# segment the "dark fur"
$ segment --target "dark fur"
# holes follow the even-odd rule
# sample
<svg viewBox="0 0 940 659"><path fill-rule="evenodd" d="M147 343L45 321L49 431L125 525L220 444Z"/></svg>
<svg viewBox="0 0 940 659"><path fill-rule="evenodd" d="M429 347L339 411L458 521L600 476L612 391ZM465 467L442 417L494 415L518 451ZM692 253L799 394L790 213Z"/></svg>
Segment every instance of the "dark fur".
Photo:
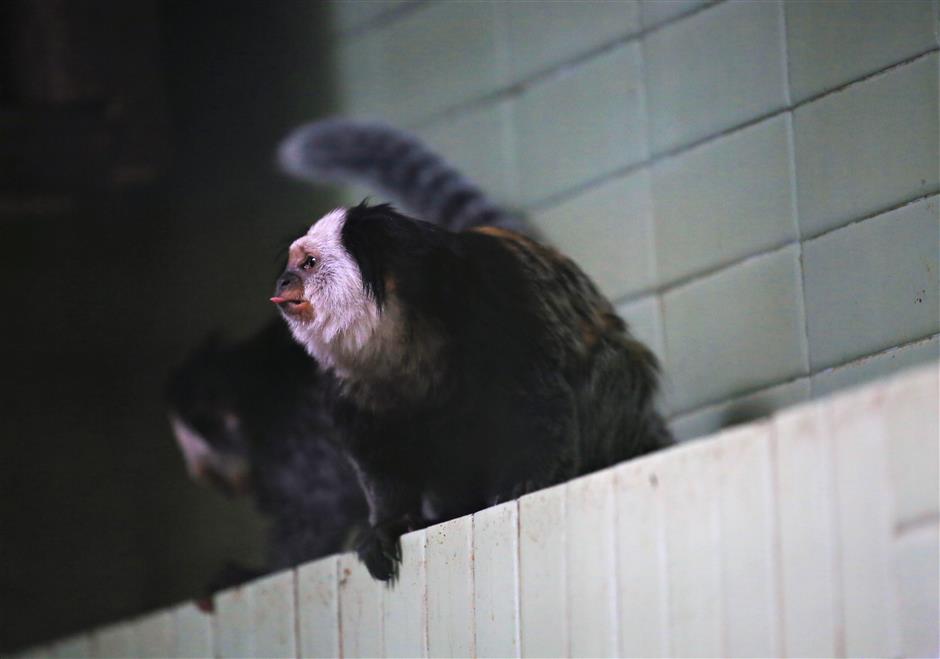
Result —
<svg viewBox="0 0 940 659"><path fill-rule="evenodd" d="M343 380L337 418L344 428L346 448L359 473L369 503L372 528L359 547L359 555L375 578L388 579L395 575L399 534L412 527L458 516L659 448L673 441L652 402L658 385L655 355L630 335L623 322L582 271L572 261L518 234L499 229L453 233L427 223L413 221L387 206L360 206L349 210L342 236L344 246L360 267L366 288L381 308L395 302L404 311L406 340L393 373L377 377L367 364Z"/></svg>
<svg viewBox="0 0 940 659"><path fill-rule="evenodd" d="M174 374L167 391L171 409L205 437L214 450L243 457L251 468L253 492L259 510L271 519L268 570L282 569L345 549L354 527L366 519L366 504L351 467L334 442L333 420L326 402L330 397L332 377L321 372L291 337L281 321L275 320L250 339L227 348L213 343L199 350ZM237 431L226 426L222 416L233 413L239 420Z"/></svg>
<svg viewBox="0 0 940 659"><path fill-rule="evenodd" d="M278 319L246 341L225 347L210 342L195 352L173 376L168 391L170 409L201 433L219 455L240 457L251 468L258 508L272 520L268 570L286 567L340 550L353 528L366 517L366 508L356 476L332 442L332 412L330 406L332 376L321 372ZM471 183L411 135L383 124L337 119L309 124L294 132L281 146L282 165L292 174L309 180L363 183L410 207L426 210L435 221L452 228L488 224L526 229L523 219L498 207ZM261 572L229 568L214 586L231 586ZM226 414L237 416L242 422L235 431L223 421ZM211 481L219 489L231 490L224 477L216 476Z"/></svg>

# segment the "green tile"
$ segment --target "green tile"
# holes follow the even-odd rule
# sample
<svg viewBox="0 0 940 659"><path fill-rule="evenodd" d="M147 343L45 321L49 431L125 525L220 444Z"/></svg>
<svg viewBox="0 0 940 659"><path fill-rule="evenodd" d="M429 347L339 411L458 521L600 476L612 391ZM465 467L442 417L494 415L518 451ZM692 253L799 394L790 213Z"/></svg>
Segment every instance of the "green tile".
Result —
<svg viewBox="0 0 940 659"><path fill-rule="evenodd" d="M384 29L386 67L393 92L386 100L388 106L382 110L398 122L410 125L438 112L496 90L506 83L506 74L495 29L495 4L487 2L440 2L410 13Z"/></svg>
<svg viewBox="0 0 940 659"><path fill-rule="evenodd" d="M386 49L385 30L374 30L357 37L339 40L334 51L338 104L344 114L361 116L382 117L387 115L388 99L394 96L392 84L393 77L388 67L388 61L385 55Z"/></svg>
<svg viewBox="0 0 940 659"><path fill-rule="evenodd" d="M938 157L938 58L935 53L800 107L794 113L795 148L799 220L803 237L810 237L936 190L940 187L940 161Z"/></svg>
<svg viewBox="0 0 940 659"><path fill-rule="evenodd" d="M797 102L921 53L935 46L932 3L928 0L867 0L863 2L821 2L817 0L798 0L785 2L790 83L793 100Z"/></svg>
<svg viewBox="0 0 940 659"><path fill-rule="evenodd" d="M648 28L669 21L702 5L706 4L707 0L641 0L641 21L644 28Z"/></svg>
<svg viewBox="0 0 940 659"><path fill-rule="evenodd" d="M808 377L760 390L752 394L706 407L677 417L670 421L670 426L679 442L712 434L724 428L766 417L778 410L786 408L808 400L810 396L810 383Z"/></svg>
<svg viewBox="0 0 940 659"><path fill-rule="evenodd" d="M786 100L782 13L778 2L753 2L727 1L649 34L644 40L650 114L651 147L654 153L660 153L709 136L785 106Z"/></svg>
<svg viewBox="0 0 940 659"><path fill-rule="evenodd" d="M561 192L574 189L592 179L645 159L647 154L642 105L642 78L639 47L632 43L605 54L565 74L532 86L517 99L513 112L517 147L518 173L520 198L529 205Z"/></svg>
<svg viewBox="0 0 940 659"><path fill-rule="evenodd" d="M808 332L812 367L815 371L934 334L940 329L940 303L938 297L940 222L938 215L938 197L931 197L860 223L856 223L806 243L803 256Z"/></svg>
<svg viewBox="0 0 940 659"><path fill-rule="evenodd" d="M659 162L653 169L653 191L657 261L661 283L666 283L717 267L760 251L764 251L796 239L798 232L793 204L789 131L789 116L780 116Z"/></svg>
<svg viewBox="0 0 940 659"><path fill-rule="evenodd" d="M875 380L880 379L923 363L940 360L940 341L936 335L928 339L883 352L842 366L820 372L812 377L812 392L814 397L824 397L836 391L853 387Z"/></svg>
<svg viewBox="0 0 940 659"><path fill-rule="evenodd" d="M674 411L683 412L767 387L772 384L794 379L808 373L803 311L800 288L799 252L795 245L774 252L746 260L731 267L666 292L663 297L663 312L666 352L666 372L674 388Z"/></svg>
<svg viewBox="0 0 940 659"><path fill-rule="evenodd" d="M639 31L639 2L635 0L620 0L616 2L601 0L558 0L550 2L539 0L515 0L498 3L500 18L504 22L507 39L511 80L515 82L571 59L604 44Z"/></svg>
<svg viewBox="0 0 940 659"><path fill-rule="evenodd" d="M434 150L456 166L492 197L504 203L511 204L517 203L513 157L511 108L509 102L500 102L462 113L447 120L418 131L418 135L428 143Z"/></svg>
<svg viewBox="0 0 940 659"><path fill-rule="evenodd" d="M651 288L655 282L649 173L643 170L630 175L618 177L593 188L558 205L533 215L532 220L546 239L577 262L609 298L615 299Z"/></svg>

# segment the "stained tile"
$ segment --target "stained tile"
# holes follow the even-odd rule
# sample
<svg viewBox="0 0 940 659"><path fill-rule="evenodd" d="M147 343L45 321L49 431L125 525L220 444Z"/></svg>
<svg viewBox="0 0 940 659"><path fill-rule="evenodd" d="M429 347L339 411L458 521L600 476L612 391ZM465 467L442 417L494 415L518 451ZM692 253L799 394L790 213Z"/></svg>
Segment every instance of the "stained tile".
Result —
<svg viewBox="0 0 940 659"><path fill-rule="evenodd" d="M797 108L794 113L795 150L799 220L803 237L811 237L940 188L940 162L938 158L938 59L935 53Z"/></svg>
<svg viewBox="0 0 940 659"><path fill-rule="evenodd" d="M517 502L512 501L474 513L473 532L475 648L478 657L520 657L519 637L518 566L518 513Z"/></svg>
<svg viewBox="0 0 940 659"><path fill-rule="evenodd" d="M403 536L401 540L402 548L402 561L399 571L399 576L393 587L384 589L384 657L428 657L427 637L426 564L425 548L426 536L424 529Z"/></svg>
<svg viewBox="0 0 940 659"><path fill-rule="evenodd" d="M566 541L569 619L570 657L585 657L618 656L617 583L611 577L615 572L615 548L614 471L608 469L567 482L566 521Z"/></svg>
<svg viewBox="0 0 940 659"><path fill-rule="evenodd" d="M473 594L472 516L465 516L427 528L426 546L428 629L428 651L430 656L474 656Z"/></svg>
<svg viewBox="0 0 940 659"><path fill-rule="evenodd" d="M519 500L520 588L521 654L526 657L568 656L567 617L565 535L566 521L565 509L566 493L562 484L524 496Z"/></svg>
<svg viewBox="0 0 940 659"><path fill-rule="evenodd" d="M805 243L803 253L807 323L812 368L816 371L937 333L940 328L940 254L937 249L940 239L940 218L936 196L847 227Z"/></svg>

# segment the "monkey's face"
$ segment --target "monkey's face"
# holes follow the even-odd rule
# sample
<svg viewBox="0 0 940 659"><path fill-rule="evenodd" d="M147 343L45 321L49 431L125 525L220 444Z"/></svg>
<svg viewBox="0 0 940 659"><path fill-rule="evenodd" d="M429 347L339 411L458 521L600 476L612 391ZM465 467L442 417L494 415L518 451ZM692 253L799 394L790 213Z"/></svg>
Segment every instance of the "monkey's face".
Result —
<svg viewBox="0 0 940 659"><path fill-rule="evenodd" d="M240 451L216 447L220 444L231 444L234 435L238 434L235 417L229 417L231 426L222 431L208 434L214 439L209 438L184 421L178 414L171 413L169 417L171 426L184 458L189 475L195 482L218 489L229 495L238 495L247 493L251 488L250 468L246 457Z"/></svg>
<svg viewBox="0 0 940 659"><path fill-rule="evenodd" d="M343 364L355 359L371 339L379 326L381 313L376 297L364 280L360 262L351 254L344 239L344 229L347 219L347 210L337 209L317 221L307 233L293 242L289 251L287 267L277 281L272 301L278 305L294 336L322 366L343 368Z"/></svg>
<svg viewBox="0 0 940 659"><path fill-rule="evenodd" d="M246 493L252 487L248 451L249 445L239 413L239 399L231 377L225 370L226 353L211 344L197 351L184 366L175 373L168 392L171 410L169 416L170 424L191 478L198 483L216 488L229 495Z"/></svg>

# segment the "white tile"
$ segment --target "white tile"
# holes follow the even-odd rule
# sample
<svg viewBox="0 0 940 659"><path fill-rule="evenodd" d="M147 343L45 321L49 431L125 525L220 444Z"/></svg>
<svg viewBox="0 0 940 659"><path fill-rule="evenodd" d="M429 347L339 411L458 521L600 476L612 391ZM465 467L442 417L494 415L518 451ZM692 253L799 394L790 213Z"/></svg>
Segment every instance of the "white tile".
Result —
<svg viewBox="0 0 940 659"><path fill-rule="evenodd" d="M333 657L339 656L338 557L332 556L297 567L298 610L297 614L300 657L307 659Z"/></svg>
<svg viewBox="0 0 940 659"><path fill-rule="evenodd" d="M883 386L875 385L857 391L835 396L825 403L834 449L837 512L836 517L840 540L842 595L846 656L896 656L899 649L897 606L893 577L893 556L890 548L893 531L890 506L890 485L886 452L885 393Z"/></svg>
<svg viewBox="0 0 940 659"><path fill-rule="evenodd" d="M795 152L799 218L802 236L810 237L940 188L940 166L938 162L938 56L934 53L798 108L794 111Z"/></svg>
<svg viewBox="0 0 940 659"><path fill-rule="evenodd" d="M538 491L519 499L519 542L521 653L523 657L541 657L568 656L566 576L565 540L566 518L565 511L566 495L564 485Z"/></svg>
<svg viewBox="0 0 940 659"><path fill-rule="evenodd" d="M659 162L653 168L653 190L657 265L660 283L664 284L708 270L797 239L799 234L794 205L789 115L782 115L746 128Z"/></svg>
<svg viewBox="0 0 940 659"><path fill-rule="evenodd" d="M248 585L242 587L231 589L218 594L214 597L215 611L215 632L217 656L223 659L228 658L236 658L254 655L253 642L251 631L252 623L251 596Z"/></svg>
<svg viewBox="0 0 940 659"><path fill-rule="evenodd" d="M273 657L297 657L296 637L295 584L293 571L283 571L252 583L250 587L252 603L252 624L253 650L256 656Z"/></svg>
<svg viewBox="0 0 940 659"><path fill-rule="evenodd" d="M706 4L707 0L641 0L641 18L644 28L648 28L673 19L702 5Z"/></svg>
<svg viewBox="0 0 940 659"><path fill-rule="evenodd" d="M897 540L895 544L895 564L900 602L901 656L910 657L936 657L940 652L940 576L938 572L938 557L940 553L939 529L935 524L912 531Z"/></svg>
<svg viewBox="0 0 940 659"><path fill-rule="evenodd" d="M86 635L77 635L60 640L52 644L49 648L50 657L66 659L82 659L93 656L93 649L91 636Z"/></svg>
<svg viewBox="0 0 940 659"><path fill-rule="evenodd" d="M132 624L135 652L135 657L146 658L156 658L173 656L176 651L177 643L176 637L177 633L175 617L171 611L160 611L135 620Z"/></svg>
<svg viewBox="0 0 940 659"><path fill-rule="evenodd" d="M722 584L724 636L724 657L772 657L781 655L778 624L777 555L773 478L770 448L770 427L768 423L755 423L722 433L714 441L720 442L718 463L721 534L723 539L722 558Z"/></svg>
<svg viewBox="0 0 940 659"><path fill-rule="evenodd" d="M515 101L513 110L514 132L516 139L519 195L522 203L531 205L557 194L573 190L603 175L644 160L647 156L643 102L641 59L639 46L633 42L603 54L569 72L541 81L525 90Z"/></svg>
<svg viewBox="0 0 940 659"><path fill-rule="evenodd" d="M428 652L431 657L444 656L474 656L473 603L473 567L472 538L473 518L468 515L430 527L426 530L427 600Z"/></svg>
<svg viewBox="0 0 940 659"><path fill-rule="evenodd" d="M719 656L723 654L722 640L721 545L720 538L719 493L716 469L716 442L696 442L670 451L657 475L663 503L666 547L666 564L668 583L668 656Z"/></svg>
<svg viewBox="0 0 940 659"><path fill-rule="evenodd" d="M888 383L885 407L889 467L893 489L894 509L893 520L896 527L902 527L937 515L940 511L940 433L940 392L938 388L938 367L935 363L898 375Z"/></svg>
<svg viewBox="0 0 940 659"><path fill-rule="evenodd" d="M424 529L403 535L401 539L402 557L398 578L393 587L384 589L384 657L428 657L427 640L426 563L425 549L426 535Z"/></svg>
<svg viewBox="0 0 940 659"><path fill-rule="evenodd" d="M639 2L635 0L620 0L616 2L592 0L564 0L549 2L520 0L496 4L506 25L511 81L516 82L548 68L562 63L612 41L639 31Z"/></svg>
<svg viewBox="0 0 940 659"><path fill-rule="evenodd" d="M820 2L816 0L790 0L784 4L786 12L790 83L794 101L798 101L841 85L923 52L935 45L933 13L930 0L866 0L862 2Z"/></svg>
<svg viewBox="0 0 940 659"><path fill-rule="evenodd" d="M614 471L609 469L571 481L567 484L566 521L567 586L569 612L568 629L570 653L572 657L618 656L618 640L617 591L615 562Z"/></svg>
<svg viewBox="0 0 940 659"><path fill-rule="evenodd" d="M213 648L212 615L199 609L195 604L190 603L180 606L175 610L176 634L176 657L203 657L214 656Z"/></svg>
<svg viewBox="0 0 940 659"><path fill-rule="evenodd" d="M339 557L339 579L340 657L381 657L383 646L383 621L382 604L384 583L373 579L365 567L354 554L344 554Z"/></svg>
<svg viewBox="0 0 940 659"><path fill-rule="evenodd" d="M783 655L797 657L818 657L837 656L843 646L836 630L841 623L837 554L832 446L823 412L816 403L808 403L775 415L773 422L777 495L776 499L779 522Z"/></svg>
<svg viewBox="0 0 940 659"><path fill-rule="evenodd" d="M644 40L652 151L659 153L699 140L786 106L782 10L777 2L727 1L651 33Z"/></svg>
<svg viewBox="0 0 940 659"><path fill-rule="evenodd" d="M473 525L475 646L477 657L520 657L519 631L518 518L518 505L515 500L474 513Z"/></svg>
<svg viewBox="0 0 940 659"><path fill-rule="evenodd" d="M434 150L480 187L488 195L502 203L509 204L516 202L517 197L514 182L514 150L511 143L512 120L510 102L502 101L460 113L453 117L417 131L418 135Z"/></svg>
<svg viewBox="0 0 940 659"><path fill-rule="evenodd" d="M588 274L606 296L613 299L652 288L656 282L652 211L649 173L644 170L605 182L561 203L533 215L532 220L547 240L572 259Z"/></svg>
<svg viewBox="0 0 940 659"><path fill-rule="evenodd" d="M626 657L664 657L668 655L668 631L666 553L659 474L663 462L671 453L636 459L615 469L617 576L619 623L619 654Z"/></svg>
<svg viewBox="0 0 940 659"><path fill-rule="evenodd" d="M123 623L119 623L95 631L92 636L94 656L99 659L115 659L133 656L134 640L130 625Z"/></svg>

